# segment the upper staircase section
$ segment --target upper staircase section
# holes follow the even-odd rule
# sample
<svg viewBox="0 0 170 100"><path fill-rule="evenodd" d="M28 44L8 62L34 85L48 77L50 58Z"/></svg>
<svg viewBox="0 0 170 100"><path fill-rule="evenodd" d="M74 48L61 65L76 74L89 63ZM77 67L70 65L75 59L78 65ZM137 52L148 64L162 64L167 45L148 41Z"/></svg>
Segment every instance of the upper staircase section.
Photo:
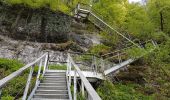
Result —
<svg viewBox="0 0 170 100"><path fill-rule="evenodd" d="M134 42L130 39L127 37L130 35L126 36L126 35L121 33L115 29L110 25L107 23L100 17L101 15L97 13L93 8L92 10L92 6L86 5L88 4L79 3L75 9L75 16L73 16L79 19L87 19L89 20L101 29L106 32L110 34L113 34L115 37L115 39L123 38L124 42L126 39L126 43L125 44L129 43L128 42L132 45L134 45L138 47L140 47L139 45Z"/></svg>

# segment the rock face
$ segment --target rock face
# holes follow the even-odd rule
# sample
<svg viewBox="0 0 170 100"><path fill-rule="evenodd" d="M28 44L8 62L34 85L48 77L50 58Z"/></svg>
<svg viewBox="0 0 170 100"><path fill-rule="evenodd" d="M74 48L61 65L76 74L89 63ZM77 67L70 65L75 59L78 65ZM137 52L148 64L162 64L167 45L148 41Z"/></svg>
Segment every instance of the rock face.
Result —
<svg viewBox="0 0 170 100"><path fill-rule="evenodd" d="M5 36L0 36L1 41L0 44L0 58L2 58L17 59L25 63L28 63L33 61L39 57L46 52L47 52L47 50L43 50L42 46L46 44L44 43L27 42L20 41L16 41L9 38L3 37ZM50 61L51 60L66 61L67 55L66 53L58 51L56 51L48 49L48 50L50 53L50 59L51 57Z"/></svg>
<svg viewBox="0 0 170 100"><path fill-rule="evenodd" d="M71 27L72 18L69 16L60 12L53 12L50 10L46 8L42 9L37 9L35 10L23 7L17 6L10 6L3 4L1 4L0 7L0 33L11 37L18 40L25 40L43 42L49 42L47 43L56 42L64 42L68 40L68 37L67 39L68 34L71 30L70 25Z"/></svg>
<svg viewBox="0 0 170 100"><path fill-rule="evenodd" d="M64 60L64 62L66 58L66 54L62 52L64 51L71 50L77 52L83 52L87 51L90 47L96 44L100 44L100 38L95 36L98 34L99 30L95 29L95 31L89 31L94 29L94 25L89 25L86 23L82 23L76 20L70 16L65 14L61 12L54 12L50 10L47 8L36 9L32 9L25 7L17 5L18 6L11 6L4 4L3 5L0 1L0 58L5 58L18 59L26 63L33 61L36 59L47 50L50 51L52 58Z"/></svg>

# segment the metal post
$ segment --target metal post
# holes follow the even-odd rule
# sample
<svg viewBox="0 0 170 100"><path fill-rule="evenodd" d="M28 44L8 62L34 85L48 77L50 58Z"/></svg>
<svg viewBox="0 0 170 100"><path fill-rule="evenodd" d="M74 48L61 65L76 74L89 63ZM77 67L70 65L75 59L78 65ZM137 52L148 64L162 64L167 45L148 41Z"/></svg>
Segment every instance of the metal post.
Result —
<svg viewBox="0 0 170 100"><path fill-rule="evenodd" d="M97 63L95 55L94 57L94 65L96 74L97 76Z"/></svg>
<svg viewBox="0 0 170 100"><path fill-rule="evenodd" d="M76 73L76 69L74 72L74 100L78 99L77 98L77 92L76 94L77 90L77 82L76 84L77 80L76 77L77 79Z"/></svg>
<svg viewBox="0 0 170 100"><path fill-rule="evenodd" d="M33 72L34 67L33 65L30 69L30 72L28 77L27 82L24 93L22 100L26 100L27 95L29 88L29 87L31 80Z"/></svg>
<svg viewBox="0 0 170 100"><path fill-rule="evenodd" d="M45 74L46 69L47 65L48 55L46 55L45 58L44 67L43 74Z"/></svg>
<svg viewBox="0 0 170 100"><path fill-rule="evenodd" d="M0 100L1 100L2 90L0 88Z"/></svg>
<svg viewBox="0 0 170 100"><path fill-rule="evenodd" d="M88 99L86 100L92 100L91 96L88 94Z"/></svg>
<svg viewBox="0 0 170 100"><path fill-rule="evenodd" d="M67 55L67 72L66 72L68 76L69 74L69 57Z"/></svg>
<svg viewBox="0 0 170 100"><path fill-rule="evenodd" d="M42 63L42 58L40 61L38 72L36 81L36 85L38 85L38 83L40 75Z"/></svg>
<svg viewBox="0 0 170 100"><path fill-rule="evenodd" d="M71 68L72 66L71 62L69 62L69 84L71 87Z"/></svg>
<svg viewBox="0 0 170 100"><path fill-rule="evenodd" d="M104 62L104 61L101 57L101 70L103 73L105 65Z"/></svg>
<svg viewBox="0 0 170 100"><path fill-rule="evenodd" d="M82 93L83 98L84 96L84 84L82 80L81 82L81 86L82 92L81 90Z"/></svg>

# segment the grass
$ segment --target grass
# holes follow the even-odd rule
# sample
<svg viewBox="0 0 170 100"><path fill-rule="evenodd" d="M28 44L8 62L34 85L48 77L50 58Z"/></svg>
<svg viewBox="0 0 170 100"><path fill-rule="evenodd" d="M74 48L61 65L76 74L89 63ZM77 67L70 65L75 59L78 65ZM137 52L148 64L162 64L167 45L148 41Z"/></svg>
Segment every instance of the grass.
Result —
<svg viewBox="0 0 170 100"><path fill-rule="evenodd" d="M60 65L54 64L56 65L49 65L49 69L54 70L67 70L67 66L65 65Z"/></svg>
<svg viewBox="0 0 170 100"><path fill-rule="evenodd" d="M21 98L23 95L24 90L28 76L29 72L29 69L27 70L17 77L10 81L7 85L2 88L2 95L1 100L12 100ZM17 60L11 59L0 58L0 79L1 79L7 76L17 70L23 67L24 65L23 63ZM34 75L31 81L30 91L34 86L35 80L35 79ZM35 73L35 70L34 71Z"/></svg>
<svg viewBox="0 0 170 100"><path fill-rule="evenodd" d="M140 92L136 90L139 86L135 84L126 84L126 85L119 83L114 84L108 81L104 81L97 89L98 94L99 94L102 99L103 100L154 100L154 96L151 96L145 95Z"/></svg>

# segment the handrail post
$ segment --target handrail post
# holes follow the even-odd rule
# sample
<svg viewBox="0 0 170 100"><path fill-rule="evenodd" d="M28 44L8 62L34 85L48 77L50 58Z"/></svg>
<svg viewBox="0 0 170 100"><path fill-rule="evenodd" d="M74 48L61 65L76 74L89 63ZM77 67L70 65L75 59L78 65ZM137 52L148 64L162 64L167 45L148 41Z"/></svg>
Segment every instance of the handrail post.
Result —
<svg viewBox="0 0 170 100"><path fill-rule="evenodd" d="M71 68L72 66L71 62L69 62L69 84L71 87Z"/></svg>
<svg viewBox="0 0 170 100"><path fill-rule="evenodd" d="M43 75L44 75L47 68L48 55L46 55L45 58L44 67L43 71Z"/></svg>
<svg viewBox="0 0 170 100"><path fill-rule="evenodd" d="M80 4L78 3L77 8L79 11L80 7Z"/></svg>
<svg viewBox="0 0 170 100"><path fill-rule="evenodd" d="M38 80L39 82L40 75L42 64L42 58L40 61L38 72L36 81L36 85L38 85Z"/></svg>
<svg viewBox="0 0 170 100"><path fill-rule="evenodd" d="M74 100L77 100L77 79L75 78L77 78L76 74L76 70L74 70Z"/></svg>
<svg viewBox="0 0 170 100"><path fill-rule="evenodd" d="M34 68L34 67L33 65L30 69L30 72L28 77L27 82L25 89L24 94L22 98L22 100L26 100L29 88L29 87L31 80Z"/></svg>
<svg viewBox="0 0 170 100"><path fill-rule="evenodd" d="M0 100L1 100L2 90L1 88L0 91Z"/></svg>
<svg viewBox="0 0 170 100"><path fill-rule="evenodd" d="M94 60L95 72L96 76L97 74L97 61L95 60L97 60L95 56L94 55Z"/></svg>
<svg viewBox="0 0 170 100"><path fill-rule="evenodd" d="M69 75L69 62L68 53L67 55L67 70L66 74ZM67 77L68 77L68 76L67 75Z"/></svg>
<svg viewBox="0 0 170 100"><path fill-rule="evenodd" d="M69 78L68 77L69 86L71 86L71 63L69 59L70 55L68 52L67 63L67 71L68 69L67 74Z"/></svg>
<svg viewBox="0 0 170 100"><path fill-rule="evenodd" d="M103 58L101 58L101 70L103 73L105 65L104 62Z"/></svg>
<svg viewBox="0 0 170 100"><path fill-rule="evenodd" d="M81 93L82 91L82 95L84 98L84 84L82 80L81 83L81 91L82 89Z"/></svg>

